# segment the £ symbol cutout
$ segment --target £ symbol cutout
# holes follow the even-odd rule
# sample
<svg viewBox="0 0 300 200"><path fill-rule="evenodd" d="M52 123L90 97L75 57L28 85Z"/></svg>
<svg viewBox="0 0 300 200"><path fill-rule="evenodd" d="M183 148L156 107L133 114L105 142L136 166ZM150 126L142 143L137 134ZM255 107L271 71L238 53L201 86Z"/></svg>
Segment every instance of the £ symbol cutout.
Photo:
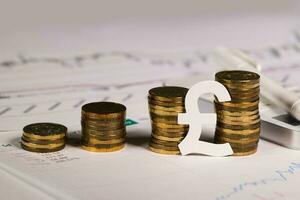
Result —
<svg viewBox="0 0 300 200"><path fill-rule="evenodd" d="M207 93L212 93L217 97L220 102L227 101L231 101L230 95L225 87L221 83L214 81L204 81L199 83L198 83L191 87L188 92L185 99L185 105L186 113L179 113L178 118L178 124L189 124L189 130L187 135L184 139L178 146L182 155L187 155L193 153L208 155L213 156L225 156L233 154L232 148L229 143L221 144L216 144L198 140L200 139L202 128L202 124L216 124L216 113L200 113L198 102L199 97Z"/></svg>

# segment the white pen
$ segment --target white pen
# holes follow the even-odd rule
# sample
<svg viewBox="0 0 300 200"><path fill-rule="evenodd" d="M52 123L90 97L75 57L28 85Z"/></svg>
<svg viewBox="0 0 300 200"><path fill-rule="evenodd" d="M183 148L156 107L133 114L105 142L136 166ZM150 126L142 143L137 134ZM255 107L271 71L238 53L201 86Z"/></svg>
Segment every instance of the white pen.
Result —
<svg viewBox="0 0 300 200"><path fill-rule="evenodd" d="M295 93L283 88L281 85L265 76L260 72L261 66L257 63L251 58L240 51L223 48L218 48L214 53L216 61L223 67L230 70L235 69L239 69L252 71L260 74L260 84L261 94L264 98L268 99L271 103L286 111L296 119L300 122L300 100Z"/></svg>

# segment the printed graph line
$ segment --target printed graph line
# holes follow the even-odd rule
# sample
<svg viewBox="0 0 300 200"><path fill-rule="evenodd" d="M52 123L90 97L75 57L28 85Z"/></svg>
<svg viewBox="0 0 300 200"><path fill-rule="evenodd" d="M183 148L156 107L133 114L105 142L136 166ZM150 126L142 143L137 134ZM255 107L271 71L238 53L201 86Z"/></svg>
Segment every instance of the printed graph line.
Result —
<svg viewBox="0 0 300 200"><path fill-rule="evenodd" d="M108 96L107 96L103 98L102 101L108 101L110 97Z"/></svg>
<svg viewBox="0 0 300 200"><path fill-rule="evenodd" d="M123 101L121 102L126 102L127 101L133 97L133 94L129 94L121 100Z"/></svg>
<svg viewBox="0 0 300 200"><path fill-rule="evenodd" d="M28 96L34 96L34 94L40 94L41 90L44 94L50 94L48 93L54 94L60 92L84 91L99 90L108 91L116 89L120 90L132 87L141 86L149 84L151 84L163 81L165 81L161 79L152 79L154 80L143 81L139 81L128 83L124 83L113 85L88 84L84 84L64 85L52 87L44 87L25 89L19 89L4 91L0 92L4 95L7 95L7 98L19 97Z"/></svg>
<svg viewBox="0 0 300 200"><path fill-rule="evenodd" d="M83 99L81 100L72 107L76 108L82 105L82 104L87 100Z"/></svg>
<svg viewBox="0 0 300 200"><path fill-rule="evenodd" d="M294 31L294 35L297 41L300 42L300 35L299 31Z"/></svg>
<svg viewBox="0 0 300 200"><path fill-rule="evenodd" d="M36 105L31 105L33 106L30 106L22 112L25 114L31 112L35 107L36 109Z"/></svg>
<svg viewBox="0 0 300 200"><path fill-rule="evenodd" d="M270 48L269 50L272 55L277 58L280 58L281 56L280 51L278 49L274 48Z"/></svg>
<svg viewBox="0 0 300 200"><path fill-rule="evenodd" d="M194 60L185 60L184 62L183 60L183 65L187 68L191 68L194 62Z"/></svg>
<svg viewBox="0 0 300 200"><path fill-rule="evenodd" d="M0 115L2 115L6 113L11 110L11 107L8 107L6 108L1 111L0 110Z"/></svg>
<svg viewBox="0 0 300 200"><path fill-rule="evenodd" d="M255 187L259 187L277 182L287 182L290 176L295 175L295 174L300 172L300 162L291 162L289 166L286 169L282 170L276 170L274 173L273 177L257 180L253 181L249 181L241 183L233 187L230 191L219 196L214 199L216 200L222 200L229 199L235 195L239 194L248 189Z"/></svg>
<svg viewBox="0 0 300 200"><path fill-rule="evenodd" d="M103 58L110 58L112 59L117 58L121 58L128 61L139 63L143 61L150 64L160 66L173 66L176 64L180 66L184 61L181 59L175 61L169 58L162 57L159 55L154 58L150 55L141 55L123 51L119 51L117 52L96 52L91 54L81 55L80 54L72 56L68 58L64 57L42 57L26 56L22 54L18 54L14 59L5 60L0 63L0 67L8 69L26 65L31 64L53 64L58 66L70 68L79 67L84 67L84 62L97 62ZM195 57L198 62L204 62L197 57Z"/></svg>
<svg viewBox="0 0 300 200"><path fill-rule="evenodd" d="M178 54L177 58L173 60L173 56L169 57L165 55L156 54L158 55L134 53L125 51L101 52L96 52L89 54L76 54L72 56L68 57L45 57L29 56L22 54L18 54L13 58L1 61L0 62L0 69L9 69L21 66L25 66L31 64L51 64L65 68L84 67L86 62L90 63L91 62L99 63L100 59L109 59L120 58L129 61L139 63L141 62L151 64L154 66L180 66L188 69L191 65L196 66L201 63L206 64L211 61L212 57L211 55L211 51L212 50L208 51L197 50L192 52L187 56ZM292 43L288 43L281 45L259 49L242 50L249 53L258 58L264 59L264 54L271 54L274 58L278 58L282 56L280 52L283 46L292 51L296 53L300 53L300 35L299 31L294 31L294 36L298 42ZM192 60L192 62L187 62L187 60Z"/></svg>
<svg viewBox="0 0 300 200"><path fill-rule="evenodd" d="M57 108L61 103L62 102L58 102L56 103L47 109L50 111L51 111Z"/></svg>

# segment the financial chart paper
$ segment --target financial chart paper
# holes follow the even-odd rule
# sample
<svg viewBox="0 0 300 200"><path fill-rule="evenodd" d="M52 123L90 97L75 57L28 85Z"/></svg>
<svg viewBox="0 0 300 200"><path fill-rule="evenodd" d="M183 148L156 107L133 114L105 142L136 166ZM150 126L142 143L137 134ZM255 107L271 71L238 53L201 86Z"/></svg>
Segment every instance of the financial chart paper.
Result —
<svg viewBox="0 0 300 200"><path fill-rule="evenodd" d="M262 140L260 141L258 152L252 156L216 158L198 155L186 156L166 156L150 152L147 147L151 132L147 104L147 93L150 88L163 85L170 81L195 75L202 75L207 79L213 79L214 72L218 70L211 59L212 48L168 53L119 51L89 51L71 54L33 54L27 53L8 56L0 60L0 120L1 124L0 153L0 169L42 192L53 199L167 199L212 199L216 200L235 199L299 199L297 186L300 176L300 153ZM127 127L127 143L124 149L118 152L104 154L92 153L79 148L80 128L80 109L82 105L92 101L116 101L127 105L127 118L138 123ZM243 49L262 64L264 73L295 91L299 91L300 51L300 43L296 37L294 41L264 47ZM20 147L20 138L23 126L36 121L49 121L65 124L69 129L69 143L63 151L46 154L38 154L24 151Z"/></svg>

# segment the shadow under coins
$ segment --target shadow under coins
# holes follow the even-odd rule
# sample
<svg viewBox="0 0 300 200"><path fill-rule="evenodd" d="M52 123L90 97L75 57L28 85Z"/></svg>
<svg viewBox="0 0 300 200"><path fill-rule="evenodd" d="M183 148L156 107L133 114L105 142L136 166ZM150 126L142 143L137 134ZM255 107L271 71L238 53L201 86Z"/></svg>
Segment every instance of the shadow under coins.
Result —
<svg viewBox="0 0 300 200"><path fill-rule="evenodd" d="M127 131L126 136L126 142L127 144L142 147L147 148L151 137L151 133L150 132L135 130L130 130L132 131ZM77 147L81 145L81 132L75 132L77 133L71 132L73 133L68 133L67 136L66 144L72 146Z"/></svg>
<svg viewBox="0 0 300 200"><path fill-rule="evenodd" d="M71 132L67 133L67 135L66 144L71 146L78 147L81 145L81 132L79 131L75 131L77 132Z"/></svg>
<svg viewBox="0 0 300 200"><path fill-rule="evenodd" d="M16 137L14 138L9 141L9 145L10 144L18 148L18 149L22 149L21 146L21 137Z"/></svg>
<svg viewBox="0 0 300 200"><path fill-rule="evenodd" d="M151 136L151 133L146 131L132 130L130 131L128 131L126 135L126 143L132 145L141 147L146 148L148 148L148 144L150 140Z"/></svg>

